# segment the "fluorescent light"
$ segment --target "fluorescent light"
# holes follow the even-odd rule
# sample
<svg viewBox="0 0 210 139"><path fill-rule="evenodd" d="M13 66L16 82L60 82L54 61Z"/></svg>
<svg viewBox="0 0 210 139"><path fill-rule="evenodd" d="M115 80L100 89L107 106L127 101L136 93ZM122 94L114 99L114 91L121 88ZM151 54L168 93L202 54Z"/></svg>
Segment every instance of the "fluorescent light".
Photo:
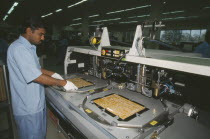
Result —
<svg viewBox="0 0 210 139"><path fill-rule="evenodd" d="M180 19L184 19L188 17L175 17L173 18L164 18L161 20L171 20Z"/></svg>
<svg viewBox="0 0 210 139"><path fill-rule="evenodd" d="M76 24L72 24L68 26L74 26L81 25L83 23L78 23Z"/></svg>
<svg viewBox="0 0 210 139"><path fill-rule="evenodd" d="M164 18L161 20L172 20L174 18Z"/></svg>
<svg viewBox="0 0 210 139"><path fill-rule="evenodd" d="M10 14L14 9L14 7L11 7L7 14Z"/></svg>
<svg viewBox="0 0 210 139"><path fill-rule="evenodd" d="M68 6L67 8L70 8L80 4L87 1L88 0L83 0L81 1L76 3Z"/></svg>
<svg viewBox="0 0 210 139"><path fill-rule="evenodd" d="M16 2L15 1L14 6L17 6L18 4L18 2Z"/></svg>
<svg viewBox="0 0 210 139"><path fill-rule="evenodd" d="M96 24L94 25L88 25L91 26L99 26L104 24Z"/></svg>
<svg viewBox="0 0 210 139"><path fill-rule="evenodd" d="M137 16L127 17L130 18L138 18L150 16L151 15L139 15L141 16Z"/></svg>
<svg viewBox="0 0 210 139"><path fill-rule="evenodd" d="M41 16L43 18L47 16L52 15L54 13L51 13Z"/></svg>
<svg viewBox="0 0 210 139"><path fill-rule="evenodd" d="M18 2L14 2L14 4L13 5L7 13L8 14L9 14L14 10L15 6L19 5L18 4Z"/></svg>
<svg viewBox="0 0 210 139"><path fill-rule="evenodd" d="M94 15L89 16L89 18L96 17L100 15L98 14Z"/></svg>
<svg viewBox="0 0 210 139"><path fill-rule="evenodd" d="M12 6L4 17L3 20L4 21L8 18L9 14L11 14L14 9L18 4L18 2L14 2Z"/></svg>
<svg viewBox="0 0 210 139"><path fill-rule="evenodd" d="M135 10L137 8L132 8L128 9L123 10L125 11Z"/></svg>
<svg viewBox="0 0 210 139"><path fill-rule="evenodd" d="M62 11L62 9L58 9L54 12L58 12Z"/></svg>
<svg viewBox="0 0 210 139"><path fill-rule="evenodd" d="M202 9L209 9L210 7L205 7Z"/></svg>
<svg viewBox="0 0 210 139"><path fill-rule="evenodd" d="M2 19L5 21L7 19L8 15L4 15L6 16Z"/></svg>
<svg viewBox="0 0 210 139"><path fill-rule="evenodd" d="M141 15L136 17L138 17L138 18L150 16L151 15Z"/></svg>
<svg viewBox="0 0 210 139"><path fill-rule="evenodd" d="M172 18L175 19L184 19L188 17L174 17L176 18Z"/></svg>
<svg viewBox="0 0 210 139"><path fill-rule="evenodd" d="M134 10L144 8L152 6L150 5L143 5L145 6L141 6L127 9L120 10L106 13L107 14L113 14L123 12Z"/></svg>
<svg viewBox="0 0 210 139"><path fill-rule="evenodd" d="M123 12L126 10L118 10L120 11L109 12L105 14L111 14Z"/></svg>
<svg viewBox="0 0 210 139"><path fill-rule="evenodd" d="M136 9L147 8L145 7L150 7L152 5L146 5L142 6L136 7Z"/></svg>
<svg viewBox="0 0 210 139"><path fill-rule="evenodd" d="M135 23L139 21L130 21L128 22L120 22L118 23L122 24Z"/></svg>
<svg viewBox="0 0 210 139"><path fill-rule="evenodd" d="M95 22L104 22L111 21L120 20L122 18L115 18L113 19L108 19L104 20L92 21Z"/></svg>
<svg viewBox="0 0 210 139"><path fill-rule="evenodd" d="M169 14L182 13L185 11L171 11L173 12L169 12L161 13L166 15Z"/></svg>
<svg viewBox="0 0 210 139"><path fill-rule="evenodd" d="M190 16L187 18L198 18L200 16Z"/></svg>
<svg viewBox="0 0 210 139"><path fill-rule="evenodd" d="M73 19L73 21L81 20L83 18L75 18L77 19Z"/></svg>

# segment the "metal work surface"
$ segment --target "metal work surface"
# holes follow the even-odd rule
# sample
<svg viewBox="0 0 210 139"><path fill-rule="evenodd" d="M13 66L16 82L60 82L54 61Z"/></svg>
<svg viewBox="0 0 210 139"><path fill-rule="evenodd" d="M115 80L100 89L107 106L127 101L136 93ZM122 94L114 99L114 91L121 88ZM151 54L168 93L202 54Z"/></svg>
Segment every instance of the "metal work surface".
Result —
<svg viewBox="0 0 210 139"><path fill-rule="evenodd" d="M141 127L150 121L155 117L156 117L164 112L163 107L160 101L155 101L157 100L153 99L143 96L138 93L125 90L111 89L113 90L110 90L98 93L93 94L88 96L86 102L84 103L84 107L90 109L91 111L99 116L111 124L114 123L118 126L127 127ZM111 94L116 94L128 99L132 101L140 104L147 108L148 109L140 114L136 114L133 118L124 121L119 119L117 116L113 118L112 116L98 108L94 103L90 103L92 102L92 100L106 96L110 95Z"/></svg>
<svg viewBox="0 0 210 139"><path fill-rule="evenodd" d="M105 138L109 138L110 136L105 134L102 132L101 132L99 128L95 126L87 119L82 116L81 117L80 111L81 111L79 107L77 106L72 105L68 104L71 102L67 102L62 96L62 95L55 90L51 88L46 88L46 97L48 101L61 116L62 117L66 117L67 119L67 121L71 122L74 126L78 128L83 134L89 138L95 138L100 137Z"/></svg>
<svg viewBox="0 0 210 139"><path fill-rule="evenodd" d="M83 134L89 138L125 138L150 138L151 134L158 126L151 127L150 130L145 130L146 132L142 133L142 129L154 120L159 121L156 119L163 119L167 114L164 110L163 104L158 100L151 98L146 97L138 93L126 90L126 89L121 90L117 89L113 89L96 93L82 93L72 94L59 91L55 90L51 88L46 88L46 94L48 101L57 107L61 112L61 114L68 118ZM124 121L120 120L117 116L114 117L110 115L103 110L97 107L92 101L93 100L113 93L120 95L133 101L143 105L147 108L147 111L142 112L144 113L137 114L132 118ZM184 114L178 113L175 117L173 124L160 134L161 139L185 139L189 138L192 139L196 139L200 137L204 139L209 137L210 133L209 132L210 130L197 122L193 119L188 117ZM169 113L173 112L177 108L173 108L169 106Z"/></svg>

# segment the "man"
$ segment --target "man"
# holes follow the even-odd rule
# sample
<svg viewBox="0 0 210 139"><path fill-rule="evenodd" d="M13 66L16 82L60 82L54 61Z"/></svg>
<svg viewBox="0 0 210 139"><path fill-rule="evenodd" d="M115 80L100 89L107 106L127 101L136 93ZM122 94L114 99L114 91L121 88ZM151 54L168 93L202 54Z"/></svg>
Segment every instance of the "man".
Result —
<svg viewBox="0 0 210 139"><path fill-rule="evenodd" d="M200 53L202 56L202 57L209 58L210 58L210 31L207 31L205 35L205 41L196 47L194 52L196 53Z"/></svg>
<svg viewBox="0 0 210 139"><path fill-rule="evenodd" d="M29 18L23 23L22 28L21 36L15 41L10 45L7 54L7 62L9 71L10 85L12 101L13 112L15 120L17 127L18 134L21 139L44 139L46 136L46 107L45 100L44 85L63 86L67 90L76 90L77 88L74 84L70 82L65 80L58 74L41 68L39 62L36 52L36 45L40 44L42 40L44 40L45 31L44 26L40 18L34 17Z"/></svg>

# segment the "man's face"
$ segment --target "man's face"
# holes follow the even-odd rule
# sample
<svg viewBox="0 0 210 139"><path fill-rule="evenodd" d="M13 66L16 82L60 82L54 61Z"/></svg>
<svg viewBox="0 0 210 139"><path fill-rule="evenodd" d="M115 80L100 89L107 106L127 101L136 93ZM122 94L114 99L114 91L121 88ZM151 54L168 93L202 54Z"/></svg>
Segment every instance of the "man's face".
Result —
<svg viewBox="0 0 210 139"><path fill-rule="evenodd" d="M39 28L35 30L32 30L29 28L30 29L29 34L29 39L30 43L35 44L33 45L37 45L40 44L43 39L44 41L44 36L46 32L44 28Z"/></svg>

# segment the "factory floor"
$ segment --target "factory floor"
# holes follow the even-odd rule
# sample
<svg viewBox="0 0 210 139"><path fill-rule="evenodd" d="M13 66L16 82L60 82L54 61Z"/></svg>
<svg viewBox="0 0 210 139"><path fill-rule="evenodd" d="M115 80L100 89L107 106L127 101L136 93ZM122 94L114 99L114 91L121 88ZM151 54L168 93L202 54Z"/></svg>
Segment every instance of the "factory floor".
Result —
<svg viewBox="0 0 210 139"><path fill-rule="evenodd" d="M48 113L47 115L47 135L46 139L66 139L64 135L60 132L59 131L54 123L50 118ZM6 112L1 112L0 117L0 139L10 139L9 135L8 137L9 131L6 130L9 128L8 120L8 116ZM17 138L16 128L14 124L13 123L13 127L14 139L18 139ZM4 131L3 133L1 132Z"/></svg>

